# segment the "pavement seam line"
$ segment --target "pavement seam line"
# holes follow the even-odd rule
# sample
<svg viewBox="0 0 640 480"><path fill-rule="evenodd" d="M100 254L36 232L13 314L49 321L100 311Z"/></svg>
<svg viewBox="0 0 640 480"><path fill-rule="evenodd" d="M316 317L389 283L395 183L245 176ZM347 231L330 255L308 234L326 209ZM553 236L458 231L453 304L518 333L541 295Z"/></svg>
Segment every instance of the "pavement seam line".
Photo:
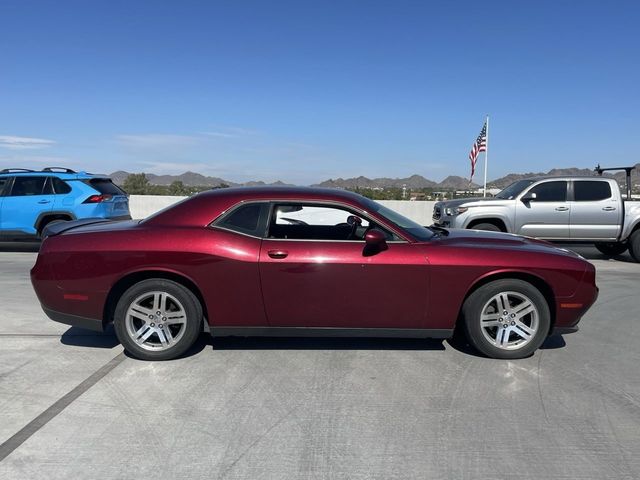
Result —
<svg viewBox="0 0 640 480"><path fill-rule="evenodd" d="M62 397L31 421L15 434L0 445L0 462L2 461L44 426L64 410L79 397L93 386L127 358L124 352L122 352L107 363Z"/></svg>

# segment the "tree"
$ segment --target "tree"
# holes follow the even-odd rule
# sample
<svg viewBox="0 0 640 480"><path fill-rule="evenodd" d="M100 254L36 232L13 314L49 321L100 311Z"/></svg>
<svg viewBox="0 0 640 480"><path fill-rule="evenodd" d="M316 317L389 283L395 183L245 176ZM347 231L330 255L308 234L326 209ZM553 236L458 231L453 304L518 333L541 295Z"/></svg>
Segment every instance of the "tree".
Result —
<svg viewBox="0 0 640 480"><path fill-rule="evenodd" d="M172 182L169 186L168 191L169 195L177 196L181 196L188 195L189 191L188 190L185 186L182 181L177 181L177 180Z"/></svg>
<svg viewBox="0 0 640 480"><path fill-rule="evenodd" d="M144 173L138 174L131 174L124 180L123 188L128 194L141 195L147 194L149 186L149 181Z"/></svg>

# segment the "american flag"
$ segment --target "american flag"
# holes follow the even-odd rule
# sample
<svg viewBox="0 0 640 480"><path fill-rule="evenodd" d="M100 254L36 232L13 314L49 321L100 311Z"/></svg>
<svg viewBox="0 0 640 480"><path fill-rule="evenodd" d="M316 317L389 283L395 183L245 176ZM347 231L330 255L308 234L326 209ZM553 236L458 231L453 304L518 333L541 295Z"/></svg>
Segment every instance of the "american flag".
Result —
<svg viewBox="0 0 640 480"><path fill-rule="evenodd" d="M478 156L480 152L486 151L486 136L487 126L485 122L481 131L475 142L472 147L471 151L469 155L469 159L471 163L471 169L470 184L475 172L475 168Z"/></svg>

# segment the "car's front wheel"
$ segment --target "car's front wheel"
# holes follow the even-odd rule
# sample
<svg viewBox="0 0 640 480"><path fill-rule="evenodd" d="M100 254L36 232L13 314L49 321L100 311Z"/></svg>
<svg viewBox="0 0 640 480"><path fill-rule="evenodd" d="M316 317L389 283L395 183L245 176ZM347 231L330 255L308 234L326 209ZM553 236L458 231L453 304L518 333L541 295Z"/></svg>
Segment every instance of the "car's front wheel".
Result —
<svg viewBox="0 0 640 480"><path fill-rule="evenodd" d="M117 337L128 353L137 358L145 360L169 360L184 354L195 342L201 330L203 314L200 303L194 294L184 286L172 281L163 279L148 279L133 285L121 297L114 312L114 326Z"/></svg>
<svg viewBox="0 0 640 480"><path fill-rule="evenodd" d="M514 359L527 357L542 345L549 331L550 325L550 313L548 304L539 290L529 283L518 279L501 279L484 285L477 289L466 299L462 310L465 329L469 342L482 353L493 358Z"/></svg>

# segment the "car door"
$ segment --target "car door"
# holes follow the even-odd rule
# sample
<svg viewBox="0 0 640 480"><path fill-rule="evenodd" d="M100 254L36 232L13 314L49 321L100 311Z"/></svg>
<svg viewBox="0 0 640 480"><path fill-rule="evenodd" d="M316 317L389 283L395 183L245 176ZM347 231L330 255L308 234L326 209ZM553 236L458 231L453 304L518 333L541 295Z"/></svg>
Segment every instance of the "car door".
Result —
<svg viewBox="0 0 640 480"><path fill-rule="evenodd" d="M515 233L523 235L546 239L570 239L570 214L571 206L567 199L568 182L564 180L548 180L534 185L520 195L516 203L515 226Z"/></svg>
<svg viewBox="0 0 640 480"><path fill-rule="evenodd" d="M4 192L10 183L11 177L3 176L5 177L0 177L0 237L2 237L4 228L3 221L3 211L2 209L4 197Z"/></svg>
<svg viewBox="0 0 640 480"><path fill-rule="evenodd" d="M46 176L28 175L19 175L14 178L11 188L4 196L2 207L2 228L6 233L36 235L35 225L39 216L51 210L53 206L54 196Z"/></svg>
<svg viewBox="0 0 640 480"><path fill-rule="evenodd" d="M591 239L614 240L618 237L622 224L621 200L612 191L610 183L605 180L581 180L573 180L573 196L571 204L570 225L571 239Z"/></svg>
<svg viewBox="0 0 640 480"><path fill-rule="evenodd" d="M265 309L271 326L282 327L387 328L424 328L429 282L427 260L421 249L387 231L388 249L371 254L365 247L364 232L370 227L379 227L355 211L356 217L363 221L354 227L350 218L354 212L345 206L301 202L297 203L274 204L271 211L267 235L262 244L259 263Z"/></svg>

